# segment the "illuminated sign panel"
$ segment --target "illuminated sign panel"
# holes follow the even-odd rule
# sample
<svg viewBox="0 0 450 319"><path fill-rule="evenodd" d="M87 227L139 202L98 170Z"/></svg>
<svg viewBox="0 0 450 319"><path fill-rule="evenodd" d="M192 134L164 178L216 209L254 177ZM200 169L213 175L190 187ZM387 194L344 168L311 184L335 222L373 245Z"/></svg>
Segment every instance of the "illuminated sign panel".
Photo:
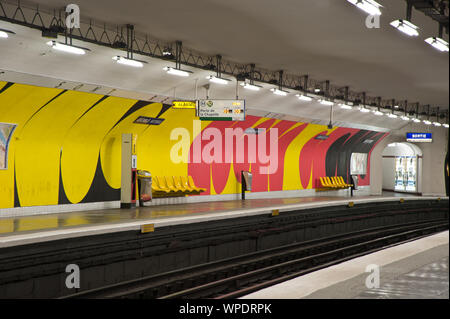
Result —
<svg viewBox="0 0 450 319"><path fill-rule="evenodd" d="M217 120L228 121L245 121L245 100L198 100L197 116L202 120L217 121Z"/></svg>
<svg viewBox="0 0 450 319"><path fill-rule="evenodd" d="M432 142L432 133L407 133L406 136L406 140L409 142Z"/></svg>
<svg viewBox="0 0 450 319"><path fill-rule="evenodd" d="M172 106L173 108L182 109L196 109L196 105L197 105L196 101L174 101L172 102Z"/></svg>

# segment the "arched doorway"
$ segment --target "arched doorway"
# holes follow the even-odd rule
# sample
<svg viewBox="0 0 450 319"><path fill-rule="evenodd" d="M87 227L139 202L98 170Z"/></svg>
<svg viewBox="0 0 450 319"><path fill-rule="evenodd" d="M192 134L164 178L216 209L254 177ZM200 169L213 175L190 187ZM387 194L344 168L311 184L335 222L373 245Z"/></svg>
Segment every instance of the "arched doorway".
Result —
<svg viewBox="0 0 450 319"><path fill-rule="evenodd" d="M414 144L403 142L391 143L385 148L382 154L383 180L382 186L384 191L392 191L396 192L421 194L422 190L421 184L422 178L422 152L420 148Z"/></svg>

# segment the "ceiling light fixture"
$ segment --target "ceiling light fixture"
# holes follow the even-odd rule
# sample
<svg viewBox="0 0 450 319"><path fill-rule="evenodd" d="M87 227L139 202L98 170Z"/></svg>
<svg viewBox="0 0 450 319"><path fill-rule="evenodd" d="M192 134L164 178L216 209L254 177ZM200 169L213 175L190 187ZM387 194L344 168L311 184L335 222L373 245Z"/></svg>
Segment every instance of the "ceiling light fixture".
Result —
<svg viewBox="0 0 450 319"><path fill-rule="evenodd" d="M443 125L445 128L449 128L449 124L444 123Z"/></svg>
<svg viewBox="0 0 450 319"><path fill-rule="evenodd" d="M221 62L222 56L220 55L216 55L216 65L215 67L216 71L216 75L211 75L206 77L210 82L223 85L227 85L231 80L230 79L222 78L221 65L222 64Z"/></svg>
<svg viewBox="0 0 450 319"><path fill-rule="evenodd" d="M373 111L374 114L378 116L381 116L385 113L381 112L380 107L381 109L381 97L378 97L377 100L377 109Z"/></svg>
<svg viewBox="0 0 450 319"><path fill-rule="evenodd" d="M189 71L183 70L167 66L167 67L162 68L169 74L183 77L187 77L193 72Z"/></svg>
<svg viewBox="0 0 450 319"><path fill-rule="evenodd" d="M296 94L296 96L297 96L299 100L306 101L312 101L312 98L306 95L302 94Z"/></svg>
<svg viewBox="0 0 450 319"><path fill-rule="evenodd" d="M366 92L363 92L362 95L362 106L360 108L360 112L365 113L367 113L371 111L367 108L366 107Z"/></svg>
<svg viewBox="0 0 450 319"><path fill-rule="evenodd" d="M139 60L130 59L120 56L114 56L112 59L116 61L119 64L121 64L129 66L142 68L143 67L145 62L137 61Z"/></svg>
<svg viewBox="0 0 450 319"><path fill-rule="evenodd" d="M55 41L56 40L52 40L46 43L48 45L54 49L60 51L68 53L80 55L84 55L85 54L85 50L89 50L88 49L74 46L60 43Z"/></svg>
<svg viewBox="0 0 450 319"><path fill-rule="evenodd" d="M282 96L286 96L289 92L275 88L270 89L271 92L276 95Z"/></svg>
<svg viewBox="0 0 450 319"><path fill-rule="evenodd" d="M324 99L320 99L317 101L323 105L331 106L335 104L331 101L329 101Z"/></svg>
<svg viewBox="0 0 450 319"><path fill-rule="evenodd" d="M341 109L345 109L348 110L352 109L352 106L349 105L345 103L340 103L339 105Z"/></svg>
<svg viewBox="0 0 450 319"><path fill-rule="evenodd" d="M8 38L10 34L15 34L15 32L8 30L4 29L0 29L0 38Z"/></svg>
<svg viewBox="0 0 450 319"><path fill-rule="evenodd" d="M367 113L371 111L363 106L360 108L360 112L365 113Z"/></svg>
<svg viewBox="0 0 450 319"><path fill-rule="evenodd" d="M438 37L432 37L428 38L424 41L426 42L438 50L442 52L449 52L449 43L442 39Z"/></svg>
<svg viewBox="0 0 450 319"><path fill-rule="evenodd" d="M279 77L277 83L278 81L278 88L274 88L270 89L271 92L276 95L283 96L288 96L286 95L290 92L283 90L283 70L279 70L278 73Z"/></svg>
<svg viewBox="0 0 450 319"><path fill-rule="evenodd" d="M408 21L406 20L401 19L390 22L390 25L409 36L418 36L419 34L418 30L419 28L415 25Z"/></svg>
<svg viewBox="0 0 450 319"><path fill-rule="evenodd" d="M380 4L374 1L370 0L346 0L356 6L370 15L381 15L381 12L380 7L382 7Z"/></svg>
<svg viewBox="0 0 450 319"><path fill-rule="evenodd" d="M207 79L211 82L218 84L226 85L227 84L232 80L229 79L221 78L216 76L211 75L206 77L206 79Z"/></svg>
<svg viewBox="0 0 450 319"><path fill-rule="evenodd" d="M374 114L378 116L382 116L383 114L384 113L378 110L376 110L372 112L374 113Z"/></svg>
<svg viewBox="0 0 450 319"><path fill-rule="evenodd" d="M258 85L247 83L249 82L244 82L239 85L243 86L243 88L254 91L259 91L262 87Z"/></svg>

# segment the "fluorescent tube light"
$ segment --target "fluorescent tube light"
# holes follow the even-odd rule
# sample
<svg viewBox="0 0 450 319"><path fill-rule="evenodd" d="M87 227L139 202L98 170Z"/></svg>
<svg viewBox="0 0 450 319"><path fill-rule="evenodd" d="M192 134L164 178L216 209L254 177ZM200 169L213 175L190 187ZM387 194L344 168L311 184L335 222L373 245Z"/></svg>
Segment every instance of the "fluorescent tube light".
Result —
<svg viewBox="0 0 450 319"><path fill-rule="evenodd" d="M380 10L381 5L378 3L374 1L370 0L346 0L356 6L370 15L381 15L381 11Z"/></svg>
<svg viewBox="0 0 450 319"><path fill-rule="evenodd" d="M360 112L365 113L371 112L370 111L370 110L364 107L361 107L360 110Z"/></svg>
<svg viewBox="0 0 450 319"><path fill-rule="evenodd" d="M207 79L211 82L218 84L220 84L224 85L228 84L231 80L210 75L205 78Z"/></svg>
<svg viewBox="0 0 450 319"><path fill-rule="evenodd" d="M114 56L112 59L116 61L117 63L129 66L136 67L143 67L143 62L131 59L126 58L121 56Z"/></svg>
<svg viewBox="0 0 450 319"><path fill-rule="evenodd" d="M163 68L168 74L185 77L188 77L192 72L179 69L167 66Z"/></svg>
<svg viewBox="0 0 450 319"><path fill-rule="evenodd" d="M416 123L420 123L422 121L420 119L416 118L415 118L412 120Z"/></svg>
<svg viewBox="0 0 450 319"><path fill-rule="evenodd" d="M399 19L391 22L390 25L409 36L418 36L419 34L418 30L419 28L410 22L406 20Z"/></svg>
<svg viewBox="0 0 450 319"><path fill-rule="evenodd" d="M69 53L80 55L84 55L85 53L85 49L69 45L60 43L53 40L51 41L47 42L47 44L56 50Z"/></svg>
<svg viewBox="0 0 450 319"><path fill-rule="evenodd" d="M257 85L252 84L245 82L244 82L240 84L244 88L249 90L258 91L262 88L261 87Z"/></svg>
<svg viewBox="0 0 450 319"><path fill-rule="evenodd" d="M352 109L352 106L349 105L344 103L342 103L338 105L342 108L340 109L348 109L346 110Z"/></svg>
<svg viewBox="0 0 450 319"><path fill-rule="evenodd" d="M423 123L427 125L431 125L433 123L431 121L427 120L423 120Z"/></svg>
<svg viewBox="0 0 450 319"><path fill-rule="evenodd" d="M438 127L442 126L442 124L438 122L434 122L433 125Z"/></svg>
<svg viewBox="0 0 450 319"><path fill-rule="evenodd" d="M449 128L449 124L444 123L443 125L445 128Z"/></svg>
<svg viewBox="0 0 450 319"><path fill-rule="evenodd" d="M288 93L289 92L285 91L275 88L270 89L271 92L276 95L282 96L286 96Z"/></svg>
<svg viewBox="0 0 450 319"><path fill-rule="evenodd" d="M442 39L437 37L429 37L431 38L427 38L425 41L440 51L445 52L449 52L449 43Z"/></svg>
<svg viewBox="0 0 450 319"><path fill-rule="evenodd" d="M312 98L306 95L302 94L296 94L296 98L297 96L299 100L306 101L312 101Z"/></svg>
<svg viewBox="0 0 450 319"><path fill-rule="evenodd" d="M324 99L320 99L318 100L322 105L326 105L330 106L334 105L334 103L330 101Z"/></svg>

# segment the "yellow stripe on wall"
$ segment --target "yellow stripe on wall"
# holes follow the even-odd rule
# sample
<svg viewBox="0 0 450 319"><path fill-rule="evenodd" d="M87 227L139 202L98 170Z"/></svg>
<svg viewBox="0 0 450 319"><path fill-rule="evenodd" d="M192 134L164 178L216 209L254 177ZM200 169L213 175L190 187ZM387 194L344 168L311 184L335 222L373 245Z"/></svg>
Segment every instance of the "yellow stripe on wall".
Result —
<svg viewBox="0 0 450 319"><path fill-rule="evenodd" d="M17 187L21 206L48 205L53 205L58 204L60 160L60 154L65 134L68 130L85 111L101 98L101 95L71 91L67 91L47 105L32 118L23 129L20 135L21 141L17 146L16 155L16 168ZM74 156L79 159L85 155L80 147L80 153Z"/></svg>
<svg viewBox="0 0 450 319"><path fill-rule="evenodd" d="M99 103L82 117L70 130L64 140L62 149L61 166L61 171L64 188L67 197L71 203L79 203L86 195L89 190L94 177L101 147L104 137L108 132L121 117L135 102L135 100L113 97L108 97Z"/></svg>
<svg viewBox="0 0 450 319"><path fill-rule="evenodd" d="M63 90L51 88L45 88L18 84L14 84L0 94L0 121L8 123L18 124L13 134L9 145L8 156L8 170L0 170L0 208L9 208L14 207L14 156L17 146L23 141L21 134L23 126L30 117L41 107L50 100L59 94ZM28 166L34 166L31 162Z"/></svg>
<svg viewBox="0 0 450 319"><path fill-rule="evenodd" d="M148 126L146 125L133 123L138 116L156 117L160 110L161 110L162 104L149 102L149 105L143 107L130 115L122 121L110 131L103 141L101 148L101 154L100 152L102 169L105 178L110 187L117 189L119 189L121 185L121 137L123 133L129 133L138 134L138 144L142 133ZM138 166L140 160L138 152ZM156 156L160 156L159 152Z"/></svg>

